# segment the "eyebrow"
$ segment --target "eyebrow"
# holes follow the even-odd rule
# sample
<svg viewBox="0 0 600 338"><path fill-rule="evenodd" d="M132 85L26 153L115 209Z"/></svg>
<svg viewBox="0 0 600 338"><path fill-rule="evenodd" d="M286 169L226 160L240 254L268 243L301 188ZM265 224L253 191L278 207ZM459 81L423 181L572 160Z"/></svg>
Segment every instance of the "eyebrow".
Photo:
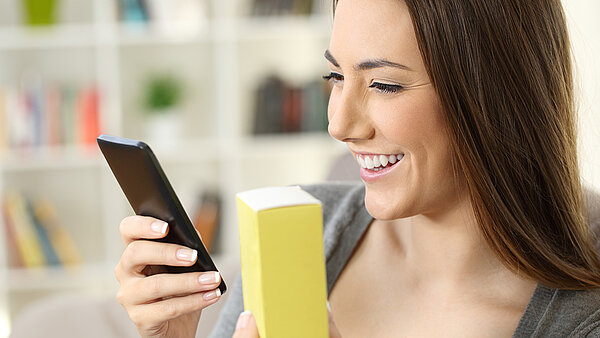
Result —
<svg viewBox="0 0 600 338"><path fill-rule="evenodd" d="M339 63L337 61L333 56L329 50L327 49L324 54L324 57L336 67L339 67Z"/></svg>
<svg viewBox="0 0 600 338"><path fill-rule="evenodd" d="M401 69L409 71L412 71L412 69L402 64L379 58L377 59L371 59L363 61L354 66L356 70L366 70L383 67L392 67ZM333 56L329 50L325 50L324 57L336 67L339 67L339 63L337 61Z"/></svg>

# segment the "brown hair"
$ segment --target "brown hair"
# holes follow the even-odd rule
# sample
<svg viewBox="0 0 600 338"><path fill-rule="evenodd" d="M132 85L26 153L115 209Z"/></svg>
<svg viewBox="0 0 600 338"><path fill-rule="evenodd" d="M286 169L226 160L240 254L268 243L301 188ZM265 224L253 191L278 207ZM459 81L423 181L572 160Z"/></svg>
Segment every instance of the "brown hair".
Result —
<svg viewBox="0 0 600 338"><path fill-rule="evenodd" d="M600 286L600 259L596 252L585 214L577 159L576 122L570 47L565 18L560 0L405 0L410 13L421 53L430 77L442 104L455 154L455 169L465 177L474 211L482 234L499 259L512 271L529 277L547 286L565 289L583 289Z"/></svg>

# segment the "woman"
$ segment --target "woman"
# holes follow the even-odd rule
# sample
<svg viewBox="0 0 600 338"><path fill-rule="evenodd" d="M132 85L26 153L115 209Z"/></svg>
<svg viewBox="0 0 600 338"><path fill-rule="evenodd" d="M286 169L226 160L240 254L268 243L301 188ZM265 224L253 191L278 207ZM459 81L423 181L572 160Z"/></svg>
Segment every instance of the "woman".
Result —
<svg viewBox="0 0 600 338"><path fill-rule="evenodd" d="M323 201L329 299L332 310L332 336L353 337L403 336L460 337L600 336L600 264L586 220L578 174L571 64L565 20L559 0L342 0L337 3L331 42L325 56L332 72L324 77L333 83L329 107L329 134L346 143L360 165L364 185L319 185L304 188ZM149 230L155 220L132 216L123 222L120 230L128 246L115 272L122 286L118 296L143 336L193 336L201 309L215 302L217 281L211 273L145 277L142 269L149 264L189 265L175 258L178 247L136 240L162 236ZM233 290L212 336L229 338L234 332L238 315L243 310L239 281ZM254 337L258 335L251 315L240 316L236 337ZM197 283L204 276L208 284Z"/></svg>

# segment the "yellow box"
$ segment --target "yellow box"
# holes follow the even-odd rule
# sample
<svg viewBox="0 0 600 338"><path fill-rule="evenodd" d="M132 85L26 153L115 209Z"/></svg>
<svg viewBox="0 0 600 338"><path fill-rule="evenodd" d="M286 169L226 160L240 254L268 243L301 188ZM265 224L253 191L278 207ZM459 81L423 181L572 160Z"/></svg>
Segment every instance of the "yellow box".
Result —
<svg viewBox="0 0 600 338"><path fill-rule="evenodd" d="M251 190L237 194L242 279L245 310L251 311L255 317L261 338L324 338L328 337L327 293L323 244L322 210L320 201L298 187L273 187Z"/></svg>

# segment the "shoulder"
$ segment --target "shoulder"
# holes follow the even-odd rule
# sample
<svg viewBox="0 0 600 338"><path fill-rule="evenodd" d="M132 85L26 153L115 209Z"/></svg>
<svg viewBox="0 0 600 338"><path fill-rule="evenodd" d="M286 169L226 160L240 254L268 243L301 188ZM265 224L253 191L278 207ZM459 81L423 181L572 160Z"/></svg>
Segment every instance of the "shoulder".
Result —
<svg viewBox="0 0 600 338"><path fill-rule="evenodd" d="M600 289L578 290L568 290L550 289L546 288L549 301L546 306L541 306L537 309L541 318L536 328L537 336L543 336L556 337L560 336L579 337L600 337Z"/></svg>
<svg viewBox="0 0 600 338"><path fill-rule="evenodd" d="M574 337L600 337L600 289L591 289L589 290L580 290L576 291L568 290L559 290L557 294L557 319L562 318L567 321L571 321L570 326L574 328L570 335Z"/></svg>
<svg viewBox="0 0 600 338"><path fill-rule="evenodd" d="M326 183L309 185L304 185L300 187L321 201L323 210L324 222L326 225L330 219L339 213L348 213L360 208L364 205L364 185L360 182L330 182Z"/></svg>
<svg viewBox="0 0 600 338"><path fill-rule="evenodd" d="M365 193L365 188L361 181L356 183L329 183L314 185L302 186L303 189L321 201L323 213L323 233L328 287L328 291L332 290L333 285L352 253L361 236L372 220L365 207L364 199Z"/></svg>

